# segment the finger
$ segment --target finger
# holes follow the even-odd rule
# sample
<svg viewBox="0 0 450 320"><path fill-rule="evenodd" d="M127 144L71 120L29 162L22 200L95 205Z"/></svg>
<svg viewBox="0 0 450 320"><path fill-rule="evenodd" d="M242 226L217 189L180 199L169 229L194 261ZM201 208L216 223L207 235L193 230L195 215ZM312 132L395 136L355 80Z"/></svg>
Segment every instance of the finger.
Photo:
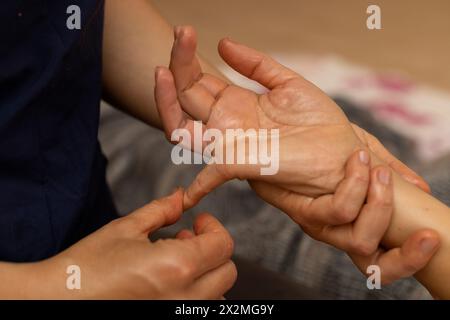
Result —
<svg viewBox="0 0 450 320"><path fill-rule="evenodd" d="M224 61L239 73L253 80L258 82L267 88L272 89L287 82L292 79L302 79L297 73L283 66L268 56L253 49L237 43L229 39L223 39L219 44L219 52Z"/></svg>
<svg viewBox="0 0 450 320"><path fill-rule="evenodd" d="M407 181L417 186L426 192L430 194L431 190L427 182L414 171L407 166L391 154L375 137L372 141L370 148L381 157L381 159L387 163L393 170L397 172Z"/></svg>
<svg viewBox="0 0 450 320"><path fill-rule="evenodd" d="M203 74L199 61L196 55L197 38L194 28L187 26L176 27L174 31L175 35L175 41L172 49L170 67L173 74L180 101L184 111L197 120L207 122L212 108L219 93L227 87L226 83L219 79L210 75Z"/></svg>
<svg viewBox="0 0 450 320"><path fill-rule="evenodd" d="M377 254L371 257L367 257L356 255L350 255L355 263L364 273L369 265L379 265L381 273L381 280L383 284L388 284L402 278L408 277L413 275L425 267L439 248L440 242L438 234L432 230L420 230L411 235L404 243L401 248L395 248L383 253Z"/></svg>
<svg viewBox="0 0 450 320"><path fill-rule="evenodd" d="M183 229L176 234L176 238L181 240L186 239L190 239L194 237L195 237L195 235L192 231L185 229Z"/></svg>
<svg viewBox="0 0 450 320"><path fill-rule="evenodd" d="M217 268L213 270L208 272L197 279L188 289L191 296L197 299L221 299L225 293L229 291L232 287L236 281L237 277L237 270L235 265L231 260Z"/></svg>
<svg viewBox="0 0 450 320"><path fill-rule="evenodd" d="M251 185L261 198L285 212L295 221L300 224L308 223L325 225L329 224L333 225L347 223L354 220L358 214L365 200L369 182L369 156L366 151L360 150L352 155L349 160L346 167L346 175L343 181L339 184L335 195L328 195L315 199L297 194L282 188L265 183L252 181Z"/></svg>
<svg viewBox="0 0 450 320"><path fill-rule="evenodd" d="M205 166L201 171L194 179L194 180L188 187L184 195L183 204L183 208L187 210L193 207L200 202L201 199L218 187L224 183L232 178L228 178L217 165L211 164Z"/></svg>
<svg viewBox="0 0 450 320"><path fill-rule="evenodd" d="M368 152L364 150L359 150L351 155L346 165L345 171L345 176L338 186L334 195L326 195L313 200L309 206L305 208L303 213L311 223L330 225L340 225L354 221L358 215L365 201L369 184L370 166L370 158Z"/></svg>
<svg viewBox="0 0 450 320"><path fill-rule="evenodd" d="M426 231L420 231L413 235L405 241L404 245L400 248L389 251L380 257L378 261L382 275L382 283L387 284L392 282L398 279L408 277L413 275L424 268L438 249L440 243L438 234L430 229Z"/></svg>
<svg viewBox="0 0 450 320"><path fill-rule="evenodd" d="M184 209L186 210L196 205L201 199L224 183L235 178L244 179L251 179L259 176L260 170L258 165L254 165L208 164L195 178L194 180L186 190L184 197Z"/></svg>
<svg viewBox="0 0 450 320"><path fill-rule="evenodd" d="M189 26L179 26L174 28L174 43L172 48L171 57L170 68L174 75L178 90L183 90L192 85L195 80L201 76L202 70L196 55L197 39L196 33L193 27Z"/></svg>
<svg viewBox="0 0 450 320"><path fill-rule="evenodd" d="M232 237L219 221L209 214L201 214L196 219L194 225L194 231L196 236L190 239L185 239L186 243L192 254L190 256L195 266L196 276L199 276L209 271L214 269L227 262L232 256L234 248L234 243Z"/></svg>
<svg viewBox="0 0 450 320"><path fill-rule="evenodd" d="M155 98L157 107L164 129L167 139L173 143L178 143L183 135L182 132L176 129L185 129L189 133L190 137L194 137L199 134L202 135L205 129L203 125L188 118L182 109L178 99L173 76L169 69L162 67L157 67L155 74ZM205 147L204 143L198 146L194 144L195 139L187 139L190 141L182 141L182 146L188 149L199 153Z"/></svg>
<svg viewBox="0 0 450 320"><path fill-rule="evenodd" d="M430 188L426 181L415 172L399 160L388 151L381 143L378 139L369 133L354 124L352 125L356 132L359 136L363 136L367 142L372 152L376 154L379 158L387 164L395 171L403 177L407 181L417 186L429 194L431 192Z"/></svg>
<svg viewBox="0 0 450 320"><path fill-rule="evenodd" d="M367 199L367 203L362 209L359 215L354 223L341 226L327 228L323 240L349 253L353 253L366 256L373 254L378 248L381 240L389 226L393 211L393 187L390 169L385 166L381 166L374 168L371 172L371 181Z"/></svg>
<svg viewBox="0 0 450 320"><path fill-rule="evenodd" d="M184 192L180 187L172 194L166 197L156 200L137 210L125 218L134 223L137 227L139 232L147 234L155 231L165 226L173 224L180 219L183 209L182 201Z"/></svg>
<svg viewBox="0 0 450 320"><path fill-rule="evenodd" d="M285 213L293 220L298 224L302 225L304 222L301 212L305 212L305 208L308 207L313 200L313 198L305 196L298 194L286 189L276 186L266 182L260 181L250 180L249 183L252 188L258 195L262 199Z"/></svg>
<svg viewBox="0 0 450 320"><path fill-rule="evenodd" d="M389 168L384 166L380 166L372 169L371 176L371 183L368 194L367 203L363 208L353 226L353 243L359 253L369 255L376 251L384 235L389 227L394 208L393 205L393 190L392 175Z"/></svg>
<svg viewBox="0 0 450 320"><path fill-rule="evenodd" d="M184 114L178 99L175 85L172 73L166 67L157 67L155 71L155 98L157 107L166 135L169 140L173 131L178 128L184 128L187 124L187 120Z"/></svg>

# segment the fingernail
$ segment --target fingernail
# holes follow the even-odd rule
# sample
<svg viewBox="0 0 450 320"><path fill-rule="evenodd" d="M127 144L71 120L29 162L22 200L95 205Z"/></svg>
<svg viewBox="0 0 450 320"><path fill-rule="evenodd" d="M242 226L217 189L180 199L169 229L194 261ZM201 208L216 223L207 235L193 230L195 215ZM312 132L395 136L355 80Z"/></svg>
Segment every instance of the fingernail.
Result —
<svg viewBox="0 0 450 320"><path fill-rule="evenodd" d="M181 31L181 26L175 26L174 29L174 37L176 41L179 36Z"/></svg>
<svg viewBox="0 0 450 320"><path fill-rule="evenodd" d="M390 183L391 175L390 171L386 168L381 168L378 172L378 178L379 182L385 185L389 185Z"/></svg>
<svg viewBox="0 0 450 320"><path fill-rule="evenodd" d="M162 67L158 66L156 67L155 68L155 80L158 81L158 79L160 76L162 71Z"/></svg>
<svg viewBox="0 0 450 320"><path fill-rule="evenodd" d="M432 238L425 238L427 239L423 239L420 243L420 250L425 254L429 254L433 252L436 248L438 244L438 242L436 239Z"/></svg>
<svg viewBox="0 0 450 320"><path fill-rule="evenodd" d="M179 26L175 28L175 42L177 43L183 36L183 27Z"/></svg>
<svg viewBox="0 0 450 320"><path fill-rule="evenodd" d="M227 41L233 44L237 44L237 42L236 42L230 38L228 37L224 38L224 41Z"/></svg>
<svg viewBox="0 0 450 320"><path fill-rule="evenodd" d="M367 165L369 164L369 157L368 153L364 150L361 150L359 153L359 159L362 164Z"/></svg>

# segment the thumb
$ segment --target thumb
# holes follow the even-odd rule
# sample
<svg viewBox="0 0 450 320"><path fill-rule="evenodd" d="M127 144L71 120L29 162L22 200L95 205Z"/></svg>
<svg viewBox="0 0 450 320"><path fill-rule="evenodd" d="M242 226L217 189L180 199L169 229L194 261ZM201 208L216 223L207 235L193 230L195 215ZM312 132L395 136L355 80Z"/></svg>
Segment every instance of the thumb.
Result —
<svg viewBox="0 0 450 320"><path fill-rule="evenodd" d="M195 178L186 190L184 197L184 209L187 210L193 207L201 201L201 199L220 186L230 180L237 178L241 180L246 179L257 179L260 175L260 165L256 164L245 165L239 164L207 164Z"/></svg>
<svg viewBox="0 0 450 320"><path fill-rule="evenodd" d="M165 226L172 225L180 219L183 211L183 196L184 192L182 188L178 188L174 193L166 197L155 200L134 212L127 217L135 220L140 232L145 233L151 233Z"/></svg>

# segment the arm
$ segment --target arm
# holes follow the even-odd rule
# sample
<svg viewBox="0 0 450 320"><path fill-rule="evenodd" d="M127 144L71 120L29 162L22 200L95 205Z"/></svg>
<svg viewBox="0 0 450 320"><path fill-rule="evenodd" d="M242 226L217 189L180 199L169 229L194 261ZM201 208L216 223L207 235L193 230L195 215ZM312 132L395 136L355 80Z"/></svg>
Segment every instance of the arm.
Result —
<svg viewBox="0 0 450 320"><path fill-rule="evenodd" d="M390 247L397 246L401 243L411 234L419 229L425 228L429 228L438 232L441 240L441 247L427 266L415 276L430 292L433 296L443 299L450 299L450 208L435 198L419 189L407 183L402 179L394 174L394 205L395 209L391 224L383 240L383 244Z"/></svg>
<svg viewBox="0 0 450 320"><path fill-rule="evenodd" d="M351 187L350 191L339 196L339 187L334 195L328 195L314 199L262 182L252 182L252 186L263 199L285 212L309 234L314 238L337 247L347 252L361 271L365 272L367 265L375 264L383 265L382 276L392 280L411 275L420 270L415 276L430 292L435 298L450 299L450 286L448 280L450 276L450 209L432 196L404 180L394 173L391 180L393 196L393 201L388 192L384 191L378 202L370 205L371 217L361 212L353 223L336 226L321 223L320 214L335 215L342 211L351 211L353 206L359 209L363 200L357 192L365 193L365 179L361 179L361 175L349 180L351 184L343 182L339 185ZM394 249L387 252L384 259L379 255L378 244L380 240L384 247ZM379 163L373 155L372 171L378 169ZM436 232L441 241L438 250ZM376 227L377 224L383 224L382 220L389 225ZM378 214L373 210L376 206L380 207ZM391 220L387 213L393 209ZM371 178L371 185L377 179ZM355 179L361 181L355 186ZM363 226L364 219L368 225ZM325 201L332 199L338 201ZM344 204L342 207L336 203Z"/></svg>
<svg viewBox="0 0 450 320"><path fill-rule="evenodd" d="M20 264L0 262L0 299L24 299L28 296L37 296L38 288L32 284L37 268L37 264Z"/></svg>
<svg viewBox="0 0 450 320"><path fill-rule="evenodd" d="M116 107L155 127L162 127L154 101L154 72L156 65L168 65L173 39L173 29L169 24L156 10L148 0L135 0L131 1L115 0L106 0L105 13L105 22L103 52L103 73L104 95L106 100ZM221 74L202 59L200 57L199 61L203 69L207 72L223 78Z"/></svg>
<svg viewBox="0 0 450 320"><path fill-rule="evenodd" d="M380 267L382 274L382 282L386 284L400 278L414 275L422 284L427 287L434 297L450 299L450 287L444 279L450 278L450 241L448 235L450 231L450 209L422 190L406 182L396 174L392 174L376 157L372 155L370 180L368 173L369 162L363 166L353 154L347 164L345 177L333 195L325 195L315 199L263 182L251 182L252 188L265 200L285 212L311 236L317 240L325 242L347 252L360 270L365 274L367 266L375 264ZM355 210L359 211L357 218L349 224L335 225L321 222L329 216L337 216L342 212L349 212ZM380 170L384 170L384 182L380 178ZM380 241L388 251L378 247Z"/></svg>
<svg viewBox="0 0 450 320"><path fill-rule="evenodd" d="M392 166L393 159L380 157L380 149L386 153L380 144L375 144L350 123L340 108L316 87L291 70L279 64L268 56L255 50L229 40L223 40L219 45L219 52L224 60L235 70L265 86L269 90L265 94L257 95L250 91L212 79L199 71L192 51L196 40L194 30L186 27L173 46L170 70L162 68L157 71L156 100L168 137L175 128L192 128L192 119L201 120L206 128L240 128L244 129L277 128L279 132L279 170L274 176L262 176L258 165L213 163L205 167L185 193L185 208L194 205L204 196L224 182L234 178L246 179L271 184L285 193L269 193L267 199L286 201L286 192L292 193L301 205L293 204L291 212L284 210L292 216L302 214L297 208L303 208L316 198L325 195L332 195L344 177L344 164L353 152L359 149L372 151L373 167L388 162ZM386 246L397 247L404 243L411 234L419 229L430 228L436 230L442 238L442 247L429 265L418 277L434 295L443 298L450 298L450 287L445 280L450 278L450 268L446 267L450 262L449 240L450 222L449 209L437 200L405 181L395 173L394 178L395 210L392 223L383 241ZM346 207L339 202L335 211L326 212L317 218L331 225L345 224L355 220L359 212L359 206L353 206L352 210L339 210ZM183 110L189 113L193 118L183 118ZM190 73L194 75L195 81L189 78ZM412 182L421 180L416 176Z"/></svg>

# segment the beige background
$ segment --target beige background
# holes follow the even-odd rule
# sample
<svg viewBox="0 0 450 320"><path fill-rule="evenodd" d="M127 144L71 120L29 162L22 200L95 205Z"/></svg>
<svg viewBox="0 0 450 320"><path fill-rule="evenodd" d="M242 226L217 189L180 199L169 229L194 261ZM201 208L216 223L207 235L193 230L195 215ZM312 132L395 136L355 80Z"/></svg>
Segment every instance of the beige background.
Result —
<svg viewBox="0 0 450 320"><path fill-rule="evenodd" d="M399 70L421 82L431 84L450 91L450 0L296 0L153 0L156 6L167 19L174 24L190 24L196 27L199 34L200 50L211 62L218 62L219 58L216 52L216 43L220 38L228 36L262 50L271 52L334 53L344 57L353 62L373 67L379 70ZM366 10L369 4L376 4L381 7L382 17L382 30L369 31L366 27Z"/></svg>

